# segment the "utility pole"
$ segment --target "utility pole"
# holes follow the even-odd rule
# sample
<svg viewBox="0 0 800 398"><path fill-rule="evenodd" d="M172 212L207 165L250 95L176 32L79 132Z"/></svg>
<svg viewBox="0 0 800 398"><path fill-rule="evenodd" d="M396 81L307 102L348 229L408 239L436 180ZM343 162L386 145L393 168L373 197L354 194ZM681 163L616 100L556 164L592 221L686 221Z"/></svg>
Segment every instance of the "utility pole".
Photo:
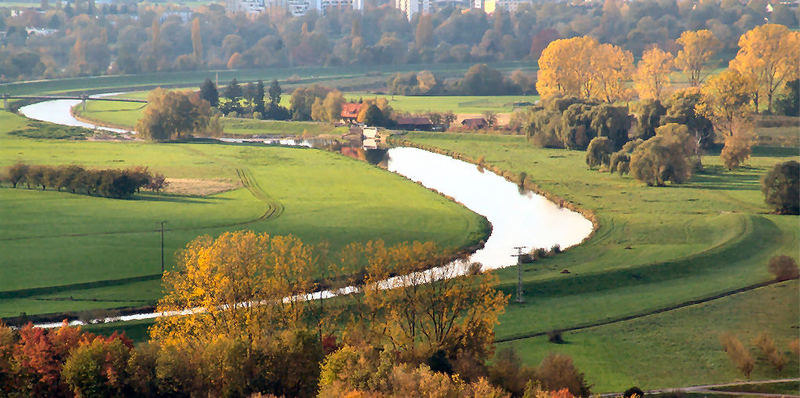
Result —
<svg viewBox="0 0 800 398"><path fill-rule="evenodd" d="M524 246L518 246L513 248L517 250L517 254L513 254L512 257L517 257L517 274L518 278L516 300L517 303L523 303L524 301L523 297L522 282L522 266L521 257L525 254L521 251L527 247Z"/></svg>
<svg viewBox="0 0 800 398"><path fill-rule="evenodd" d="M165 271L164 256L164 226L166 222L167 221L160 221L160 225L161 247L161 271L162 275L163 275Z"/></svg>

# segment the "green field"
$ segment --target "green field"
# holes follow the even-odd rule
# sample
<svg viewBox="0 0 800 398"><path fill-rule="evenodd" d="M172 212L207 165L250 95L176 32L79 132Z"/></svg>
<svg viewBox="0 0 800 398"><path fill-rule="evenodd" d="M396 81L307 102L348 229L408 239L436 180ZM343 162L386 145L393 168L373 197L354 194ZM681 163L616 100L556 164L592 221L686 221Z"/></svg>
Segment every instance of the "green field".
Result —
<svg viewBox="0 0 800 398"><path fill-rule="evenodd" d="M525 304L511 303L496 330L497 338L504 339L634 315L725 292L770 279L765 264L776 253L797 256L800 231L798 217L769 215L760 192L759 178L775 163L798 157L797 149L756 148L748 165L731 173L722 169L718 156L704 156L705 171L693 177L689 183L680 186L648 187L631 178L588 170L584 162L585 152L537 148L525 142L524 137L447 134L413 133L406 137L414 142L465 154L475 159L484 155L486 164L517 173L523 172L543 189L595 213L600 226L589 241L561 255L524 266L524 287L527 297ZM590 380L602 387L597 391L617 391L629 387L631 377L671 366L670 360L648 368L630 367L628 376L620 376L625 371L589 374ZM524 359L532 364L538 362L544 348L533 338L526 346ZM510 293L514 291L517 270L506 269L499 272L503 288ZM576 358L581 364L600 359L587 351L584 358ZM659 383L646 388L668 387L668 379L656 379ZM693 379L702 382L707 375L697 373ZM660 353L669 352L669 347L662 347Z"/></svg>
<svg viewBox="0 0 800 398"><path fill-rule="evenodd" d="M451 111L457 114L469 113L478 114L487 111L502 113L512 112L515 108L514 104L526 103L533 104L540 99L538 95L496 96L417 96L383 95L355 92L349 92L344 94L348 100L353 101L363 98L385 98L389 101L389 105L396 111L408 113L443 112Z"/></svg>
<svg viewBox="0 0 800 398"><path fill-rule="evenodd" d="M133 200L116 200L61 192L0 188L0 253L0 316L141 305L153 302L159 296L160 238L156 230L158 220L167 220L166 247L167 267L173 266L173 253L196 236L244 228L276 234L294 234L309 242L328 241L335 250L352 241L383 239L389 242L413 240L433 240L452 251L474 243L485 236L486 220L441 196L366 163L321 150L197 143L159 144L135 142L56 141L18 138L5 132L22 127L26 119L0 111L0 168L22 160L30 164L79 164L89 167L124 167L143 165L170 178L195 179L199 185L206 179L227 180L241 186L239 175L245 175L249 186L205 197L142 193ZM151 278L143 281L124 279L138 277Z"/></svg>

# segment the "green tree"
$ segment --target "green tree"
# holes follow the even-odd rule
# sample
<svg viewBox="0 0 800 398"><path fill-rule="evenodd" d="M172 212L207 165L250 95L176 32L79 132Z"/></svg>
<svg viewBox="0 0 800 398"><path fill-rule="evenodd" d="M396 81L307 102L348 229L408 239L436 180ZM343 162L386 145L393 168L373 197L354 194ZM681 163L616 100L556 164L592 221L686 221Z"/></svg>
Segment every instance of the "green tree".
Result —
<svg viewBox="0 0 800 398"><path fill-rule="evenodd" d="M271 83L269 90L269 96L271 104L279 104L281 99L282 90L280 85L278 81L274 79Z"/></svg>
<svg viewBox="0 0 800 398"><path fill-rule="evenodd" d="M224 96L230 100L235 101L242 97L243 97L243 91L236 78L233 78L229 84L224 91Z"/></svg>
<svg viewBox="0 0 800 398"><path fill-rule="evenodd" d="M667 110L658 99L648 99L640 102L636 111L636 122L633 135L635 137L645 140L655 135L655 129L660 125L660 121L663 116L666 115Z"/></svg>
<svg viewBox="0 0 800 398"><path fill-rule="evenodd" d="M212 80L208 78L206 78L203 83L200 87L200 97L205 100L209 102L210 106L214 107L218 106L219 100L219 96L218 91L216 86Z"/></svg>
<svg viewBox="0 0 800 398"><path fill-rule="evenodd" d="M608 166L610 161L610 156L614 150L613 143L608 137L595 137L588 145L585 158L588 166L592 169L605 165Z"/></svg>
<svg viewBox="0 0 800 398"><path fill-rule="evenodd" d="M796 161L792 160L777 164L762 178L761 184L766 203L778 214L800 214L800 164Z"/></svg>
<svg viewBox="0 0 800 398"><path fill-rule="evenodd" d="M149 93L148 102L142 117L137 123L136 129L143 138L154 141L163 141L180 139L189 134L203 132L209 123L211 112L209 102L201 98L196 93L175 91L169 91L158 88Z"/></svg>
<svg viewBox="0 0 800 398"><path fill-rule="evenodd" d="M682 183L688 180L691 175L691 169L688 156L685 151L685 144L676 140L669 136L661 136L657 135L644 142L635 149L631 156L630 165L630 172L633 177L651 186L663 186L669 181L676 183Z"/></svg>

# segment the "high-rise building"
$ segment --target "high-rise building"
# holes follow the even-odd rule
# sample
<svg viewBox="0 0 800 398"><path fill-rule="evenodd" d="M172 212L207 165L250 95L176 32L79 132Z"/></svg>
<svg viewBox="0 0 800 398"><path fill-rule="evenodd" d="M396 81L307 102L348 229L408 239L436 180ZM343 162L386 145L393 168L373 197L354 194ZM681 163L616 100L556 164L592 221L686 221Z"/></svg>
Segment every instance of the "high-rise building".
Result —
<svg viewBox="0 0 800 398"><path fill-rule="evenodd" d="M395 7L399 9L404 12L410 21L417 13L431 13L431 0L395 0Z"/></svg>
<svg viewBox="0 0 800 398"><path fill-rule="evenodd" d="M268 9L272 9L281 8L286 9L294 16L300 16L304 15L311 10L315 10L323 14L326 10L334 8L351 8L355 10L363 10L364 0L227 0L226 4L226 8L229 12L255 14L263 12Z"/></svg>

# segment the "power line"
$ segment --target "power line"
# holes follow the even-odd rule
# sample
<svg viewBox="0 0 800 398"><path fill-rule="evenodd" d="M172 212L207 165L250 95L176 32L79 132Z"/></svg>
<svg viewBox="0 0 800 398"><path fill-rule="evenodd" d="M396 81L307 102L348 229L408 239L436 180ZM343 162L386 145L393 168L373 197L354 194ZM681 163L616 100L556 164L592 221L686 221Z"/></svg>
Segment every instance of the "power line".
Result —
<svg viewBox="0 0 800 398"><path fill-rule="evenodd" d="M512 247L517 250L517 254L512 254L511 257L517 257L517 272L518 280L517 287L516 302L520 303L524 303L522 284L522 264L521 259L524 254L522 250L527 247L523 246Z"/></svg>

